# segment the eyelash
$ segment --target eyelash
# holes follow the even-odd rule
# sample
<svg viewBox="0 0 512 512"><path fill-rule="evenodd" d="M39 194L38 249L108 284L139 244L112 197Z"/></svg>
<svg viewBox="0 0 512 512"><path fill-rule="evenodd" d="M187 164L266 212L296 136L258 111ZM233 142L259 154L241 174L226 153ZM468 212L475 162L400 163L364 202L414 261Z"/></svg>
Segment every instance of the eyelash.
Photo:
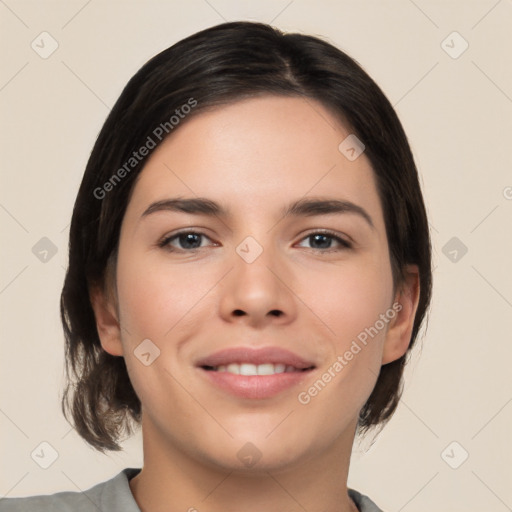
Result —
<svg viewBox="0 0 512 512"><path fill-rule="evenodd" d="M310 249L316 252L325 253L335 252L352 248L352 244L346 240L338 236L335 232L328 230L321 230L312 232L303 237L301 241L306 239L315 235L323 235L333 239L341 245L341 248L337 249L327 248L329 249L318 249L312 248ZM182 235L193 234L205 237L209 239L207 235L199 231L191 230L176 233L170 236L165 237L158 243L158 247L163 248L171 252L184 252L193 253L203 248L201 247L190 249L179 249L169 246L170 242Z"/></svg>

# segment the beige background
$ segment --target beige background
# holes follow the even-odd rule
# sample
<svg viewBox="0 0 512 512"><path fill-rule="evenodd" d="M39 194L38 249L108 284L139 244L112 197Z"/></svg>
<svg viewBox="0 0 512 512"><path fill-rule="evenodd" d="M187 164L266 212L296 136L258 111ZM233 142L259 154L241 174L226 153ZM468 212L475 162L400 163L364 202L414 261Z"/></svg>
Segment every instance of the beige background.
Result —
<svg viewBox="0 0 512 512"><path fill-rule="evenodd" d="M511 344L512 320L512 214L512 181L510 147L512 139L512 6L511 0L434 1L430 0L362 1L315 1L293 0L237 2L233 0L155 1L40 1L0 0L2 65L0 72L0 103L2 115L0 212L2 259L0 282L0 304L2 319L0 410L0 495L19 496L68 490L83 490L114 475L126 466L140 467L142 456L139 434L125 443L125 452L103 456L89 448L62 417L59 402L63 373L63 341L57 305L66 263L67 229L75 196L92 144L109 110L129 78L153 55L193 32L229 20L245 19L269 22L282 29L319 35L352 55L380 85L398 111L418 162L431 223L436 267L434 298L427 335L407 370L405 390L398 412L368 451L369 442L355 450L348 484L368 495L386 511L512 511L512 445L510 437L512 419ZM40 467L30 456L43 442L49 443L59 456L47 470ZM45 263L31 250L43 236L51 240L58 252ZM50 50L52 37L59 48L45 60L31 48L31 42ZM454 59L467 41L467 50Z"/></svg>

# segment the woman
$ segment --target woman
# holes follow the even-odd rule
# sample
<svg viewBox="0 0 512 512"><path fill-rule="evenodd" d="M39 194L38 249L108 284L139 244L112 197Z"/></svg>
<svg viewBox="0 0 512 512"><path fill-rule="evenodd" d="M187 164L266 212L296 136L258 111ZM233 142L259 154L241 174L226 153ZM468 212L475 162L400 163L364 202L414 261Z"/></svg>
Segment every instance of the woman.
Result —
<svg viewBox="0 0 512 512"><path fill-rule="evenodd" d="M414 162L403 128L385 95L355 61L331 45L315 37L284 33L262 23L235 22L219 25L190 36L154 57L129 81L102 128L89 159L75 205L70 231L69 264L61 300L69 383L63 398L63 411L90 445L101 451L121 449L118 441L140 424L143 431L144 468L129 468L86 492L1 500L0 510L121 510L126 511L237 510L380 511L370 498L346 486L353 438L385 424L397 408L404 365L428 309L431 292L431 252L427 218Z"/></svg>

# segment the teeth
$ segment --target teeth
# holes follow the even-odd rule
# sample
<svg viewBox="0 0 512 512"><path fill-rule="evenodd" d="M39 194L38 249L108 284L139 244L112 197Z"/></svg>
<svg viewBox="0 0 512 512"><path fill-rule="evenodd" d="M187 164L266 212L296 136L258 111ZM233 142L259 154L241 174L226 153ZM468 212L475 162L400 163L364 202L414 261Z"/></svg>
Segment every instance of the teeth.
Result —
<svg viewBox="0 0 512 512"><path fill-rule="evenodd" d="M245 364L245 363L239 365L239 369L238 373L241 375L247 376L258 375L258 368L256 365L252 364ZM229 370L229 365L228 368Z"/></svg>
<svg viewBox="0 0 512 512"><path fill-rule="evenodd" d="M285 370L285 365L283 364L278 364L274 365L275 369L275 373L283 373Z"/></svg>
<svg viewBox="0 0 512 512"><path fill-rule="evenodd" d="M232 364L227 365L227 369L225 370L229 373L238 374L240 374L240 365L232 363Z"/></svg>
<svg viewBox="0 0 512 512"><path fill-rule="evenodd" d="M290 365L287 366L283 364L275 364L267 363L258 365L247 363L242 363L240 364L234 363L227 365L223 365L213 368L214 371L225 372L246 376L269 375L277 374L287 372L292 372L301 371Z"/></svg>

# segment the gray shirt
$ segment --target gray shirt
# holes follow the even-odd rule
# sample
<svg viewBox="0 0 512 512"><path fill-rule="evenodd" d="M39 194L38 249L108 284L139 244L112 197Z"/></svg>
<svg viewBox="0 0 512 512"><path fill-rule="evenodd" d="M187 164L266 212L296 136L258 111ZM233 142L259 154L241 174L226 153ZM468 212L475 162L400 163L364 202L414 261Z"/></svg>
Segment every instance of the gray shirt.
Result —
<svg viewBox="0 0 512 512"><path fill-rule="evenodd" d="M141 468L126 468L110 480L98 484L83 492L66 491L53 494L16 498L0 498L0 512L137 512L141 512L131 492L128 481L140 472ZM352 489L348 489L349 495L357 506L360 512L384 512L367 497Z"/></svg>

